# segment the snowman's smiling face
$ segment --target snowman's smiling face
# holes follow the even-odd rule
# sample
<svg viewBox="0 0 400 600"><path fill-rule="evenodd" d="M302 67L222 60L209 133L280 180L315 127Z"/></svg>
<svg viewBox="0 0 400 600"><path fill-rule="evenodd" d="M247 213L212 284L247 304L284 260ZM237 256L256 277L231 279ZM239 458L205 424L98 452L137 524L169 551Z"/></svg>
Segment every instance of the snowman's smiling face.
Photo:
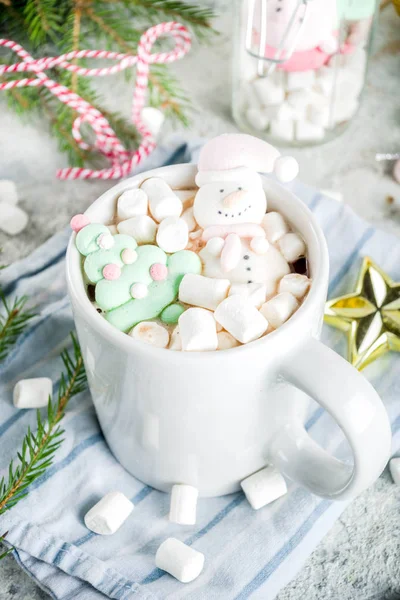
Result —
<svg viewBox="0 0 400 600"><path fill-rule="evenodd" d="M244 223L249 223L260 224L267 208L267 203L264 191L260 181L256 179L254 182L216 181L201 186L196 195L194 203L194 216L198 224L203 228L215 225L226 225Z"/></svg>

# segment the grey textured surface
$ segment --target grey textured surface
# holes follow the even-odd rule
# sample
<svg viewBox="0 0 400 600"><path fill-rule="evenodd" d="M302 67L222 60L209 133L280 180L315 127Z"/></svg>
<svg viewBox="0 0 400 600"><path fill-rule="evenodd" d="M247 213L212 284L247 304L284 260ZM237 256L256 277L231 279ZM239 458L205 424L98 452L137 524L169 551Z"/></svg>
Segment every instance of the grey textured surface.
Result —
<svg viewBox="0 0 400 600"><path fill-rule="evenodd" d="M400 22L389 7L382 16L368 79L367 93L360 113L344 135L328 145L294 152L300 162L302 179L318 187L334 189L342 193L345 200L363 217L386 230L400 233L400 212L389 210L385 202L386 196L391 195L400 200L400 186L394 183L387 171L389 165L374 160L375 152L394 152L400 150L400 118L398 98L400 75ZM356 499L306 562L298 576L278 596L278 600L400 600L400 488L392 484L386 471L375 486ZM54 170L65 164L65 159L57 153L55 144L40 121L23 125L14 115L2 109L0 113L0 176L14 179L18 185L22 205L30 215L30 226L17 238L10 238L0 233L0 245L3 249L2 262L8 263L26 255L67 223L71 215L82 210L111 185L106 183L66 183L55 181ZM231 1L217 0L223 15L218 24L222 32L211 48L195 48L187 59L174 67L192 93L196 107L190 134L205 136L236 130L230 116L229 78L231 58L230 33ZM0 563L0 600L37 600L47 597L18 567L9 557ZM118 80L109 99L111 106L116 97L128 113L129 93L123 80Z"/></svg>

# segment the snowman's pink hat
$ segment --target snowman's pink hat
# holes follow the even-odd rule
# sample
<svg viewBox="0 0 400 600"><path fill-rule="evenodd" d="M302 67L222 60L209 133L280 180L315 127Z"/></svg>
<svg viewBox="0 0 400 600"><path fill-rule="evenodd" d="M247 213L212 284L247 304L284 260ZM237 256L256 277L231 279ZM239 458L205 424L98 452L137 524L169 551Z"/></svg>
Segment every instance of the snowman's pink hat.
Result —
<svg viewBox="0 0 400 600"><path fill-rule="evenodd" d="M207 142L201 151L198 163L198 173L196 177L196 182L199 187L208 183L220 181L240 181L240 176L245 180L257 181L258 177L257 172L268 173L274 173L282 181L290 181L296 177L298 173L297 161L291 157L282 157L276 148L264 141L246 134L223 134Z"/></svg>

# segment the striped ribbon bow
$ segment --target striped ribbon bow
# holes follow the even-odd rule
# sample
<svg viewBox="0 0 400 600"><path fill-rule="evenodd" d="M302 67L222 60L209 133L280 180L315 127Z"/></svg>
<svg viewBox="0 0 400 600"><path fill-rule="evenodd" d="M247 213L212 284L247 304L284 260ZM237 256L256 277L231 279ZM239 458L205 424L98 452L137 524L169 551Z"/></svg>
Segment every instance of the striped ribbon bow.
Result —
<svg viewBox="0 0 400 600"><path fill-rule="evenodd" d="M36 60L21 46L12 40L0 39L0 46L10 49L21 58L22 62L0 67L0 75L24 72L34 73L36 77L9 81L0 84L0 90L8 90L21 87L45 87L62 102L79 113L72 126L72 136L83 150L96 149L108 159L111 167L99 170L77 167L69 167L57 171L57 176L61 179L118 179L129 174L131 170L153 151L156 146L155 137L143 121L142 117L149 77L149 68L151 64L171 63L181 58L189 51L191 44L190 34L184 26L176 22L165 22L152 27L143 33L139 42L136 56L117 52L94 50L80 50L67 53L57 57L46 57ZM58 67L85 77L105 76L114 74L136 65L136 81L132 100L131 119L142 138L139 147L134 151L128 151L121 142L107 120L101 112L77 94L66 87L49 78L44 72L51 68ZM84 68L69 62L78 58L112 59L118 63L104 68ZM150 53L157 38L168 34L174 38L175 46L170 52ZM95 145L91 146L83 140L80 130L83 123L88 123L92 128L95 135Z"/></svg>

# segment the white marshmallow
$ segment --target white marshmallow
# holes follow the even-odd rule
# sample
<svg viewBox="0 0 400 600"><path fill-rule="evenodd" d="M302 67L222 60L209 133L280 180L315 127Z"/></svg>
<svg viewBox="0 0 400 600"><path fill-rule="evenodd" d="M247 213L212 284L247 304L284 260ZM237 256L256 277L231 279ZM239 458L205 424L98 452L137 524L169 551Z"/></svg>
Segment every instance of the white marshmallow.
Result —
<svg viewBox="0 0 400 600"><path fill-rule="evenodd" d="M182 213L181 218L186 222L188 229L189 233L195 230L197 226L197 224L194 218L193 209L193 207L189 207Z"/></svg>
<svg viewBox="0 0 400 600"><path fill-rule="evenodd" d="M95 533L102 535L110 535L116 532L130 515L134 508L133 504L122 492L109 492L85 514L84 520L86 527Z"/></svg>
<svg viewBox="0 0 400 600"><path fill-rule="evenodd" d="M130 189L132 190L127 190L118 198L117 207L117 212L119 220L125 220L134 217L147 214L148 210L148 198L146 193L141 189Z"/></svg>
<svg viewBox="0 0 400 600"><path fill-rule="evenodd" d="M222 331L217 334L218 340L218 349L219 351L223 350L227 350L236 347L240 345L238 341L229 333L225 331Z"/></svg>
<svg viewBox="0 0 400 600"><path fill-rule="evenodd" d="M267 115L263 109L257 108L249 108L246 112L246 118L251 127L252 127L258 131L265 131L269 124L269 119Z"/></svg>
<svg viewBox="0 0 400 600"><path fill-rule="evenodd" d="M197 190L198 189L174 189L173 191L176 196L180 199L183 205L183 209L185 209L193 205L194 198L196 194Z"/></svg>
<svg viewBox="0 0 400 600"><path fill-rule="evenodd" d="M183 543L175 538L169 538L160 545L157 551L155 558L155 563L158 568L165 571L183 583L189 583L198 577L203 569L204 563L204 555Z"/></svg>
<svg viewBox="0 0 400 600"><path fill-rule="evenodd" d="M288 141L292 141L294 138L294 121L290 120L282 121L283 120L273 119L270 124L270 130L271 136L277 139L280 139Z"/></svg>
<svg viewBox="0 0 400 600"><path fill-rule="evenodd" d="M47 406L53 391L51 379L45 377L41 378L21 379L15 386L13 392L13 402L15 407L20 409L39 408Z"/></svg>
<svg viewBox="0 0 400 600"><path fill-rule="evenodd" d="M286 275L280 281L278 289L279 293L288 292L292 294L296 299L301 299L305 296L308 291L311 284L311 280L307 276L295 273L290 274Z"/></svg>
<svg viewBox="0 0 400 600"><path fill-rule="evenodd" d="M9 204L16 205L18 202L18 195L16 186L14 182L10 180L2 179L4 180L0 180L0 203L5 202Z"/></svg>
<svg viewBox="0 0 400 600"><path fill-rule="evenodd" d="M170 336L170 343L168 347L171 350L180 351L182 350L182 346L180 334L178 325L173 330Z"/></svg>
<svg viewBox="0 0 400 600"><path fill-rule="evenodd" d="M257 237L251 239L250 244L251 249L257 254L259 255L263 255L267 253L270 244L266 238L261 236L257 236Z"/></svg>
<svg viewBox="0 0 400 600"><path fill-rule="evenodd" d="M305 107L295 108L288 103L289 102L285 102L280 105L278 112L277 110L276 119L279 121L296 121L305 117Z"/></svg>
<svg viewBox="0 0 400 600"><path fill-rule="evenodd" d="M192 486L184 484L177 484L172 487L170 505L169 520L174 523L185 525L192 525L196 523L196 513L198 494L198 489Z"/></svg>
<svg viewBox="0 0 400 600"><path fill-rule="evenodd" d="M294 157L288 156L281 156L276 159L274 166L274 172L279 181L286 183L291 181L295 179L299 172L299 166L297 161Z"/></svg>
<svg viewBox="0 0 400 600"><path fill-rule="evenodd" d="M189 236L188 227L186 221L179 217L167 217L159 225L156 237L157 245L163 250L168 253L173 253L185 249L189 240Z"/></svg>
<svg viewBox="0 0 400 600"><path fill-rule="evenodd" d="M225 243L224 239L220 237L213 237L207 242L206 247L207 251L213 256L217 256L216 257L220 256Z"/></svg>
<svg viewBox="0 0 400 600"><path fill-rule="evenodd" d="M329 105L322 107L313 104L308 107L307 112L307 116L308 122L319 127L328 129L332 127L334 123L333 115Z"/></svg>
<svg viewBox="0 0 400 600"><path fill-rule="evenodd" d="M280 213L276 212L268 212L263 218L262 222L262 226L266 232L266 236L269 242L275 243L286 234L289 232L289 227L287 223Z"/></svg>
<svg viewBox="0 0 400 600"><path fill-rule="evenodd" d="M133 284L130 289L130 294L132 298L136 299L140 299L145 298L148 294L148 286L145 284L140 282L136 282L138 283Z"/></svg>
<svg viewBox="0 0 400 600"><path fill-rule="evenodd" d="M270 325L275 329L279 328L283 323L287 321L292 314L296 311L299 305L297 300L290 292L282 292L272 298L264 304L262 306L260 310L261 314L265 317Z"/></svg>
<svg viewBox="0 0 400 600"><path fill-rule="evenodd" d="M144 107L141 112L141 117L142 121L145 126L151 133L155 137L157 137L160 131L165 120L165 116L159 109L152 107Z"/></svg>
<svg viewBox="0 0 400 600"><path fill-rule="evenodd" d="M146 215L143 215L134 217L121 222L117 225L118 233L125 234L132 236L138 244L143 244L155 242L157 229L157 225L153 219Z"/></svg>
<svg viewBox="0 0 400 600"><path fill-rule="evenodd" d="M247 343L258 339L268 329L268 322L250 301L239 295L233 295L224 300L217 308L214 315L217 322L221 324L233 337L242 343Z"/></svg>
<svg viewBox="0 0 400 600"><path fill-rule="evenodd" d="M130 336L145 343L161 348L166 348L169 343L169 333L166 328L153 321L143 321L137 324L129 333Z"/></svg>
<svg viewBox="0 0 400 600"><path fill-rule="evenodd" d="M283 87L275 84L270 78L258 78L253 83L253 88L257 97L261 104L265 106L270 105L277 105L283 102L285 98L285 93Z"/></svg>
<svg viewBox="0 0 400 600"><path fill-rule="evenodd" d="M296 139L300 141L313 141L322 140L325 135L325 131L323 127L310 122L311 121L299 121L296 125Z"/></svg>
<svg viewBox="0 0 400 600"><path fill-rule="evenodd" d="M183 351L209 351L216 350L218 346L218 342L216 328L216 324L213 313L202 308L190 308L183 313L178 319L179 329Z"/></svg>
<svg viewBox="0 0 400 600"><path fill-rule="evenodd" d="M351 99L348 99L346 101L336 102L333 109L333 116L335 123L345 122L351 119L357 111L359 107L359 104L355 97ZM345 97L347 98L347 93Z"/></svg>
<svg viewBox="0 0 400 600"><path fill-rule="evenodd" d="M299 234L295 233L288 233L279 239L278 244L279 248L285 259L289 262L294 262L306 254L306 247L304 241Z"/></svg>
<svg viewBox="0 0 400 600"><path fill-rule="evenodd" d="M20 208L16 205L1 200L0 205L0 229L9 235L17 235L24 230L28 223L28 215Z"/></svg>
<svg viewBox="0 0 400 600"><path fill-rule="evenodd" d="M394 482L398 485L400 485L400 457L395 457L390 460L389 465L390 472Z"/></svg>
<svg viewBox="0 0 400 600"><path fill-rule="evenodd" d="M310 103L312 94L309 90L300 89L302 90L296 90L289 93L287 99L288 103L296 110L304 110L306 106Z"/></svg>
<svg viewBox="0 0 400 600"><path fill-rule="evenodd" d="M315 79L315 70L309 70L307 71L293 71L287 73L287 81L286 85L289 92L295 90L307 88L311 88L313 86Z"/></svg>
<svg viewBox="0 0 400 600"><path fill-rule="evenodd" d="M220 303L227 297L230 286L230 281L226 279L211 278L195 274L185 274L181 282L179 288L179 300L184 303L212 310L215 310Z"/></svg>
<svg viewBox="0 0 400 600"><path fill-rule="evenodd" d="M324 66L319 69L317 73L316 86L315 86L317 90L322 92L326 96L324 97L330 98L332 93L335 77L334 69Z"/></svg>
<svg viewBox="0 0 400 600"><path fill-rule="evenodd" d="M281 474L272 466L268 466L250 476L241 482L241 486L246 496L246 497L253 509L257 510L281 497L287 493L287 486L285 481Z"/></svg>
<svg viewBox="0 0 400 600"><path fill-rule="evenodd" d="M100 234L96 240L97 246L101 249L108 250L112 248L114 246L115 242L114 238L110 231L106 233L104 233Z"/></svg>
<svg viewBox="0 0 400 600"><path fill-rule="evenodd" d="M249 284L244 283L242 284L232 284L228 296L238 295L246 299L257 308L260 308L262 304L266 302L267 288L266 284L257 283L253 283Z"/></svg>
<svg viewBox="0 0 400 600"><path fill-rule="evenodd" d="M154 219L159 222L168 217L178 217L181 215L183 208L182 202L165 181L160 178L151 178L144 181L141 186L141 189L145 191L149 199L149 206L150 212Z"/></svg>

